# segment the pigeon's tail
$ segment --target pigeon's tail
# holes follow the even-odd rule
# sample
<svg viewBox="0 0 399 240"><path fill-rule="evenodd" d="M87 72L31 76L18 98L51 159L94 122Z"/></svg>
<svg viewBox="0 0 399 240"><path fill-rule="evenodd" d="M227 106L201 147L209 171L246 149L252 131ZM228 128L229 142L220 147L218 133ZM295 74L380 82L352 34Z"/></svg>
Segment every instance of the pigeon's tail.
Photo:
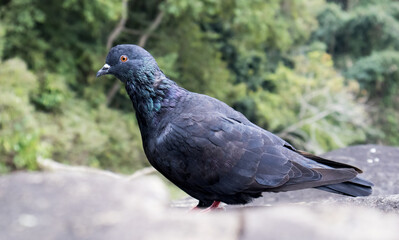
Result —
<svg viewBox="0 0 399 240"><path fill-rule="evenodd" d="M349 181L336 184L333 184L316 187L314 188L321 190L327 191L333 193L345 195L354 197L363 196L367 196L371 195L372 191L372 186L374 185L370 182L366 180L362 179L358 177L355 177L355 178Z"/></svg>
<svg viewBox="0 0 399 240"><path fill-rule="evenodd" d="M371 195L373 183L358 177L351 179L351 180L340 183L331 184L315 187L315 188L333 193L345 195L354 197L361 196L367 196ZM307 158L315 161L320 164L325 168L329 168L342 169L347 168L355 170L358 173L363 173L359 168L346 164L330 160L302 151L296 150L296 152Z"/></svg>

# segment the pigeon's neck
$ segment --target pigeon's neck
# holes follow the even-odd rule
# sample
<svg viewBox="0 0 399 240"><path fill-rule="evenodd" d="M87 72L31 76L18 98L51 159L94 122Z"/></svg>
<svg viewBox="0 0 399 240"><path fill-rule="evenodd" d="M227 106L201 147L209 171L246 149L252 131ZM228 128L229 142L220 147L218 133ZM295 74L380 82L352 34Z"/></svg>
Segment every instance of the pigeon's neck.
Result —
<svg viewBox="0 0 399 240"><path fill-rule="evenodd" d="M126 89L135 110L139 125L141 129L158 125L159 114L163 111L161 110L172 102L176 103L180 97L183 89L178 86L174 81L170 80L159 70L154 72L147 72L143 74L136 75L134 80L126 82Z"/></svg>

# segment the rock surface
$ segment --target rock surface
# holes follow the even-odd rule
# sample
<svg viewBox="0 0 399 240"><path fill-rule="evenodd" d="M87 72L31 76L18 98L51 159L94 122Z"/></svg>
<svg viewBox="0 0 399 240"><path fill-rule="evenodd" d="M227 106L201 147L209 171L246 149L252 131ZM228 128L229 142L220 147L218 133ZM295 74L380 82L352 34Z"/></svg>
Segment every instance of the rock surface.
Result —
<svg viewBox="0 0 399 240"><path fill-rule="evenodd" d="M291 206L280 206L254 211L246 211L244 215L244 221L247 223L243 229L242 239L324 239L362 239L398 239L399 235L398 230L398 216L385 214L372 209L353 207L330 207L324 206L310 207L290 205Z"/></svg>
<svg viewBox="0 0 399 240"><path fill-rule="evenodd" d="M391 206L399 206L399 195L393 195L385 199L373 198L356 202L355 206L346 201L344 206L335 206L336 202L324 202L318 205L300 204L281 205L274 207L261 207L239 208L211 213L188 212L187 210L175 209L168 207L169 202L165 188L158 178L144 177L131 181L87 173L72 173L60 172L56 173L21 173L0 177L0 240L41 239L41 240L56 239L193 239L290 239L294 237L304 239L397 239L399 235L397 228L399 224L399 215L389 214L373 209L378 208L391 212L393 208L380 208L387 203Z"/></svg>
<svg viewBox="0 0 399 240"><path fill-rule="evenodd" d="M307 205L325 205L348 206L346 207L355 206L361 206L367 208L372 208L380 210L387 213L394 213L399 214L399 194L395 194L397 195L375 196L366 197L352 198L344 198L329 200L318 202L311 202Z"/></svg>
<svg viewBox="0 0 399 240"><path fill-rule="evenodd" d="M188 212L188 208L171 208L166 188L158 178L150 176L131 179L94 172L85 172L61 171L53 173L17 173L0 177L0 240L38 239L42 240L53 239L145 239L245 239L399 239L399 195L395 195L399 178L397 157L399 152L397 148L374 146L358 146L332 152L334 159L345 156L349 163L357 165L365 170L365 177L375 182L376 188L374 196L359 198L337 197L329 193L327 199L319 195L308 196L302 191L274 195L273 201L267 200L269 196L265 196L262 204L245 207L225 208L225 210L208 213ZM195 205L193 201L186 201L186 205ZM320 191L313 191L317 193L324 193Z"/></svg>
<svg viewBox="0 0 399 240"><path fill-rule="evenodd" d="M357 146L340 149L325 154L322 156L338 161L344 162L358 166L364 173L360 175L360 176L373 182L375 186L373 188L373 196L395 194L399 194L399 147L393 147L374 145L360 145L362 146Z"/></svg>
<svg viewBox="0 0 399 240"><path fill-rule="evenodd" d="M1 177L0 182L0 240L15 240L38 239L42 240L65 239L97 239L182 239L188 236L192 239L207 239L207 235L216 237L220 239L234 239L236 235L235 229L238 229L238 218L223 216L214 219L211 215L188 214L178 211L174 211L169 208L169 200L167 196L167 189L157 177L145 177L130 181L120 178L114 178L99 174L83 173L57 172L59 173L19 173ZM220 220L226 224L215 228Z"/></svg>

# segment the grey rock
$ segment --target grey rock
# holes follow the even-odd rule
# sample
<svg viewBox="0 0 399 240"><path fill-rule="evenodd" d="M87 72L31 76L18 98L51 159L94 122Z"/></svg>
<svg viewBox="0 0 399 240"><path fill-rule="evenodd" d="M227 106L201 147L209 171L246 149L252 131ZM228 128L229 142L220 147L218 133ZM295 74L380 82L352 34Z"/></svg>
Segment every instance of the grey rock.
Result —
<svg viewBox="0 0 399 240"><path fill-rule="evenodd" d="M290 204L268 207L256 207L236 208L207 213L190 212L186 209L170 208L167 189L157 177L142 177L132 180L87 172L59 172L55 173L18 173L0 177L0 240L38 239L42 240L53 239L91 239L95 240L122 239L161 239L165 240L174 239L243 239L363 239L398 239L399 215L385 212L397 212L399 195L381 196L338 201L300 204Z"/></svg>
<svg viewBox="0 0 399 240"><path fill-rule="evenodd" d="M373 188L373 196L384 195L399 194L399 147L394 147L375 145L360 145L336 150L323 155L324 157L358 166L364 173L360 175L360 176L373 182L375 186Z"/></svg>
<svg viewBox="0 0 399 240"><path fill-rule="evenodd" d="M318 203L313 202L309 205L319 205L321 204L329 206L329 205L348 206L360 206L368 208L374 208L379 210L383 212L399 214L399 194L395 194L397 195L377 196L362 197L352 198L343 198L323 201Z"/></svg>
<svg viewBox="0 0 399 240"><path fill-rule="evenodd" d="M193 239L207 239L202 230L220 239L231 239L235 232L230 230L231 235L225 234L226 228L236 228L237 220L233 218L222 217L226 225L214 229L212 223L218 221L208 216L195 216L168 211L169 200L167 190L162 181L155 177L143 177L130 181L125 179L110 177L103 174L63 172L55 173L21 173L0 177L0 240L51 239L156 239L172 239L172 237L184 237L193 234Z"/></svg>
<svg viewBox="0 0 399 240"><path fill-rule="evenodd" d="M306 206L291 205L287 206L270 207L254 210L245 210L244 225L241 239L249 240L258 239L324 239L329 239L333 240L338 239L358 239L364 240L368 239L372 240L377 239L399 239L398 223L399 219L397 215L387 214L371 209L355 207L332 207L323 206L315 207Z"/></svg>

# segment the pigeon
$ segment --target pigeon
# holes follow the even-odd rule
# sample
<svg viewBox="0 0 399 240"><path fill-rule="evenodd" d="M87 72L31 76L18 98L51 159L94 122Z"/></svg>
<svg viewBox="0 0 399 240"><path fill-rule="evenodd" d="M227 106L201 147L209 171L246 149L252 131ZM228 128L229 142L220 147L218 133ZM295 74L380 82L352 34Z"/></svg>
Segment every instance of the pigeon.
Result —
<svg viewBox="0 0 399 240"><path fill-rule="evenodd" d="M312 188L349 196L369 196L372 192L372 183L356 176L363 172L357 167L323 158L297 149L276 135L250 122L246 117L223 102L209 96L188 91L170 79L162 72L151 54L137 45L124 44L113 47L108 53L105 64L97 73L97 77L108 74L115 76L123 83L133 105L141 135L145 154L152 166L178 187L194 198L199 200L197 208L217 208L220 202L227 204L245 204L261 196L263 192L281 192Z"/></svg>

